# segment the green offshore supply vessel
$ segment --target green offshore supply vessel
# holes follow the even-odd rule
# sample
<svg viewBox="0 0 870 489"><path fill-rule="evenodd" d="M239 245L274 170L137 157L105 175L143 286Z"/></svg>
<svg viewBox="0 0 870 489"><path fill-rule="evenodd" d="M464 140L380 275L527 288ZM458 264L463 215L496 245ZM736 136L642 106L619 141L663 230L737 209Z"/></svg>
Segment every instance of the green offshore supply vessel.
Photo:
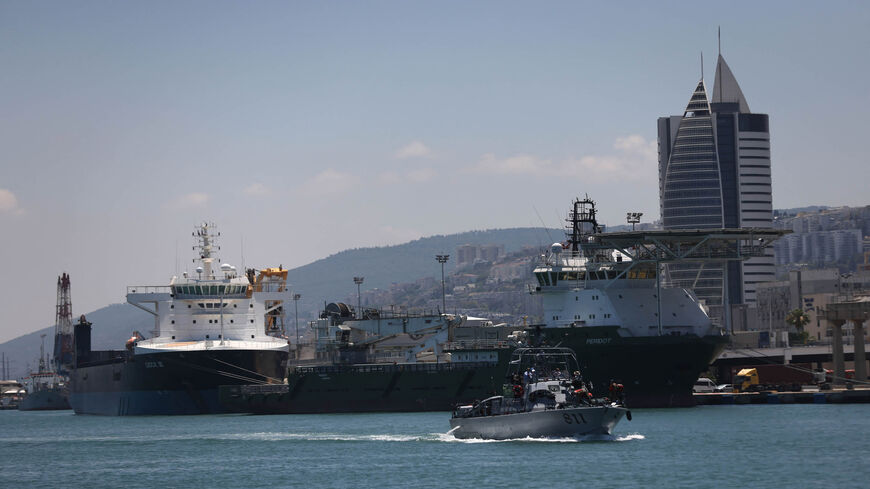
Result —
<svg viewBox="0 0 870 489"><path fill-rule="evenodd" d="M689 289L663 285L664 264L679 262L720 262L758 257L783 232L766 229L739 229L603 233L597 223L594 201L576 199L568 220L571 230L567 243L554 243L533 270L536 282L528 292L541 297L544 323L525 327L475 325L461 317L439 314L414 318L387 316L375 310L364 310L359 318L347 304L331 304L318 322L318 339L335 339L339 344L330 357L319 353L320 365L300 365L289 368L286 385L222 387L220 401L229 411L261 413L395 411L450 409L454 404L501 393L510 350L520 346L554 346L571 348L577 355L584 379L591 382L596 395L602 395L612 380L624 384L627 407L670 407L695 405L691 390L695 381L724 348L729 338L711 321L704 306Z"/></svg>

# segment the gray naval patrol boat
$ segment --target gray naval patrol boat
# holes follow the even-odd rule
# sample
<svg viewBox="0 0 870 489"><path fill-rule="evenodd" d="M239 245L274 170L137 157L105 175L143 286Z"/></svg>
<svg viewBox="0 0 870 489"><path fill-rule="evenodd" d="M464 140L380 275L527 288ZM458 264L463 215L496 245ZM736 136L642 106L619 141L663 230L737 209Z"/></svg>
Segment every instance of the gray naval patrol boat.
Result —
<svg viewBox="0 0 870 489"><path fill-rule="evenodd" d="M470 405L459 406L454 412L450 421L452 435L458 439L477 438L501 440L523 438L577 438L591 436L610 436L614 427L624 416L631 421L631 413L625 406L622 385L610 382L608 398L593 398L590 387L582 378L574 351L568 348L534 348L519 348L513 352L507 377L510 383L504 385L504 393L500 396L494 396Z"/></svg>

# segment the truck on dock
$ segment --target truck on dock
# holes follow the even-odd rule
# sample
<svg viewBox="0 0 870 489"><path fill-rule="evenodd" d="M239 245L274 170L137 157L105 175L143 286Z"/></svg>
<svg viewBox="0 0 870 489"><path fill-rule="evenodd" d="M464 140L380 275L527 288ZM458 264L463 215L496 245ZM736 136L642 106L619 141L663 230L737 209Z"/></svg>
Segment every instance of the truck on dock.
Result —
<svg viewBox="0 0 870 489"><path fill-rule="evenodd" d="M742 369L733 377L733 392L788 391L801 391L804 385L822 385L825 381L825 370L814 371L811 364L790 364L786 365L776 364L770 365L759 365Z"/></svg>

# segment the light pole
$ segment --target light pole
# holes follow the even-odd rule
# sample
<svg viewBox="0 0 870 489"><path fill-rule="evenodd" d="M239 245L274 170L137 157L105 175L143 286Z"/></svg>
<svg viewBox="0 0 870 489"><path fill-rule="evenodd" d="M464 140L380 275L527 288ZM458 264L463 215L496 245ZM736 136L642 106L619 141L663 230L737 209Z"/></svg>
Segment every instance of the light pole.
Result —
<svg viewBox="0 0 870 489"><path fill-rule="evenodd" d="M300 355L299 343L298 328L298 302L301 298L301 294L295 293L293 297L295 309L295 331L294 336L295 334L294 344L296 348L296 359L299 359Z"/></svg>
<svg viewBox="0 0 870 489"><path fill-rule="evenodd" d="M639 223L640 223L640 219L643 214L644 213L638 212L628 212L627 215L627 222L632 225L632 231L636 230L635 229L635 225Z"/></svg>
<svg viewBox="0 0 870 489"><path fill-rule="evenodd" d="M363 276L353 277L354 282L358 288L358 319L362 319L361 298L361 294L360 287L364 280Z"/></svg>
<svg viewBox="0 0 870 489"><path fill-rule="evenodd" d="M436 260L441 264L442 278L441 283L442 281L442 313L446 313L445 285L444 270L444 264L449 260L449 255L443 254L436 255Z"/></svg>

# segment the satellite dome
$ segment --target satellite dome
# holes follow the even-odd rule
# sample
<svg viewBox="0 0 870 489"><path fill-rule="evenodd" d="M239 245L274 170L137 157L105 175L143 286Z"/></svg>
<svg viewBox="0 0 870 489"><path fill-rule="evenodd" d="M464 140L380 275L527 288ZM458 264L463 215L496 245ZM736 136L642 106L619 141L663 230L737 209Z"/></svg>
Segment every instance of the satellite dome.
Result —
<svg viewBox="0 0 870 489"><path fill-rule="evenodd" d="M554 254L559 254L563 251L563 247L561 243L553 243L551 246L551 252Z"/></svg>

